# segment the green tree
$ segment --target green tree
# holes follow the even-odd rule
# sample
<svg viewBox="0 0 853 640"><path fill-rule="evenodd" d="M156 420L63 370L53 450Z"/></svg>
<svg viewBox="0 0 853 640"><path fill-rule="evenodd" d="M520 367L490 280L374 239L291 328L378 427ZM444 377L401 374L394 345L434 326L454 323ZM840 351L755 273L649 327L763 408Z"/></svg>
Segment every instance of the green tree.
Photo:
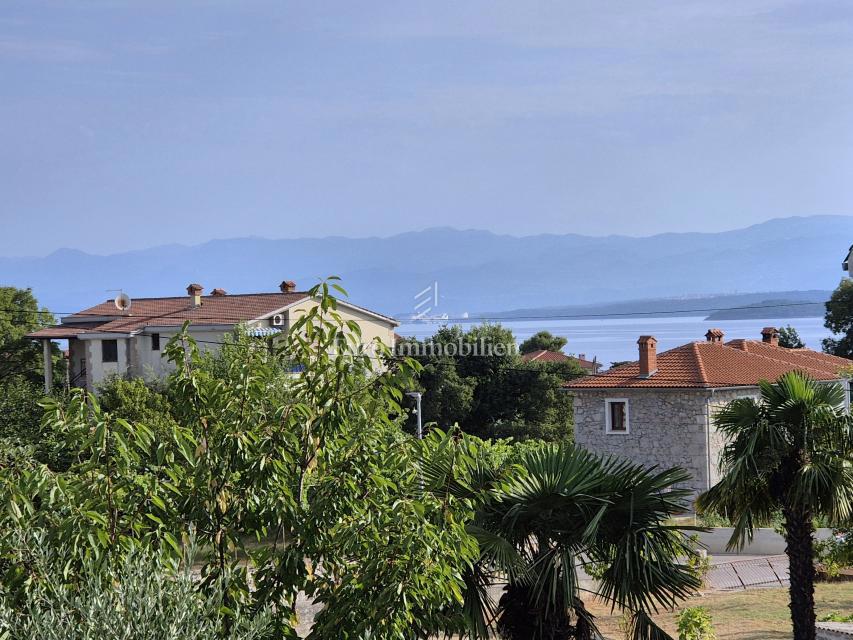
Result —
<svg viewBox="0 0 853 640"><path fill-rule="evenodd" d="M0 385L13 378L23 378L34 383L41 382L43 374L43 353L41 345L25 337L25 335L46 326L54 324L54 317L44 309L40 308L30 289L20 289L13 287L0 287ZM61 355L54 344L53 358L59 362Z"/></svg>
<svg viewBox="0 0 853 640"><path fill-rule="evenodd" d="M824 326L830 330L835 336L822 340L823 351L840 357L853 358L853 279L844 279L835 290L826 304L826 310Z"/></svg>
<svg viewBox="0 0 853 640"><path fill-rule="evenodd" d="M719 483L698 498L699 509L728 515L734 522L734 532L728 547L739 548L752 538L754 528L769 521L777 510L781 510L790 568L790 606L795 640L813 640L815 636L813 518L822 517L832 523L848 522L853 512L853 433L850 418L843 413L844 391L837 385L816 382L798 371L782 375L775 383L761 382L761 399L742 398L732 401L715 416L715 423L728 442L722 454L721 469L724 475Z"/></svg>
<svg viewBox="0 0 853 640"><path fill-rule="evenodd" d="M576 362L523 362L517 353L515 339L511 330L498 324L482 324L465 331L458 326L440 328L435 335L420 342L409 339L397 345L397 355L412 355L423 366L418 375L418 386L423 391L422 408L424 419L446 429L458 423L466 432L485 438L546 439L555 440L571 438L573 417L570 397L561 391L562 382L585 374Z"/></svg>
<svg viewBox="0 0 853 640"><path fill-rule="evenodd" d="M130 423L141 423L151 428L157 438L163 439L171 437L176 421L168 388L158 381L146 381L140 378L123 378L114 376L105 380L98 388L98 402L102 409L116 419L123 419Z"/></svg>
<svg viewBox="0 0 853 640"><path fill-rule="evenodd" d="M325 283L311 292L318 304L297 320L276 350L241 333L217 355L203 354L184 329L165 348L176 368L165 389L172 428L159 436L145 422L156 403L144 387L114 383L104 399L113 409L106 411L97 397L76 390L68 402L48 398L45 424L75 452L68 472L55 472L15 449L2 452L0 460L0 549L4 574L0 598L17 603L45 578L9 532L22 530L40 532L47 546L63 550L63 573L71 589L77 588L90 563L112 564L139 546L177 560L193 535L204 552L199 564L201 592L221 599L223 611L273 609L276 638L295 638L297 594L303 593L323 607L312 630L311 640L375 637L404 640L427 637L456 622L461 604L462 570L477 558L477 542L465 529L466 504L422 494L412 454L416 441L400 429L402 390L411 388L412 361L395 359L392 367L381 367L374 351L361 346L358 324L343 320L331 291L335 283ZM233 632L233 617L223 617L221 635ZM293 361L304 365L300 375L290 374Z"/></svg>
<svg viewBox="0 0 853 640"><path fill-rule="evenodd" d="M791 324L783 327L779 328L778 342L779 346L793 349L798 349L805 348L805 344L801 339L796 329Z"/></svg>
<svg viewBox="0 0 853 640"><path fill-rule="evenodd" d="M688 536L667 525L667 520L684 509L687 492L673 487L689 478L682 470L650 470L615 459L603 459L570 445L553 443L526 450L503 465L491 464L486 450L473 444L471 437L434 432L424 446L421 466L427 490L441 497L465 498L473 503L473 514L468 528L479 541L480 557L465 573L464 625L473 638L489 638L493 619L502 637L512 640L592 639L595 628L594 620L584 605L584 593L631 612L635 638L669 638L652 620L650 613L673 606L699 589L700 582L693 571L680 560L694 554ZM577 573L579 564L592 561L604 566L596 592L582 590ZM503 596L496 605L490 598L489 587L507 581Z"/></svg>
<svg viewBox="0 0 853 640"><path fill-rule="evenodd" d="M561 352L562 349L568 342L567 338L560 336L556 336L547 331L540 331L521 343L519 349L521 354L525 354L541 350L557 352Z"/></svg>
<svg viewBox="0 0 853 640"><path fill-rule="evenodd" d="M43 350L41 345L24 336L29 333L54 323L54 317L39 306L31 290L12 287L0 287L0 441L3 448L29 447L40 462L57 466L64 464L62 456L56 449L56 440L41 427L42 408L38 404L44 394L43 379ZM55 389L60 390L63 381L64 361L55 343L52 347Z"/></svg>

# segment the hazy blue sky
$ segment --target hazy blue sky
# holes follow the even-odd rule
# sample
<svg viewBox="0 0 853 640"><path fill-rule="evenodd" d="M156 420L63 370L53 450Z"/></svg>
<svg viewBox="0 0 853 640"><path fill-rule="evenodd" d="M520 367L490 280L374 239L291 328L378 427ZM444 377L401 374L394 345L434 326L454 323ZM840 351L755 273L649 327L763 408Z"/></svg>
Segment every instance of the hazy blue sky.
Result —
<svg viewBox="0 0 853 640"><path fill-rule="evenodd" d="M442 0L259 2L3 0L0 13L0 255L43 254L62 245L102 253L175 241L190 243L231 236L384 235L436 225L483 228L513 234L556 232L649 234L664 231L728 229L779 216L853 212L853 2L764 0L651 2Z"/></svg>

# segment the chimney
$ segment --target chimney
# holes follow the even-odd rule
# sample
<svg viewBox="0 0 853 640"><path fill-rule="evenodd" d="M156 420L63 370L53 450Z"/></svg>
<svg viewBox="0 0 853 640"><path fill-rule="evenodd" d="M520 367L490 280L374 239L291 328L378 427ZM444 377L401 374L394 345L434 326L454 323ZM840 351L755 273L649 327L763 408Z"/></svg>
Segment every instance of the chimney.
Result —
<svg viewBox="0 0 853 640"><path fill-rule="evenodd" d="M202 303L201 298L203 290L202 284L193 283L187 286L187 291L188 295L192 297L192 307L200 307Z"/></svg>
<svg viewBox="0 0 853 640"><path fill-rule="evenodd" d="M713 328L708 330L708 331L705 335L707 341L713 343L723 343L724 332L718 328Z"/></svg>
<svg viewBox="0 0 853 640"><path fill-rule="evenodd" d="M281 293L290 293L296 291L296 283L290 280L286 280L281 282L280 287Z"/></svg>
<svg viewBox="0 0 853 640"><path fill-rule="evenodd" d="M211 293L212 296L217 297L222 297L227 295L227 293L224 289L220 288L215 288Z"/></svg>
<svg viewBox="0 0 853 640"><path fill-rule="evenodd" d="M657 371L656 354L656 347L657 341L654 336L640 336L637 342L639 346L639 366L641 378L649 378Z"/></svg>
<svg viewBox="0 0 853 640"><path fill-rule="evenodd" d="M585 353L581 353L577 355L580 360L586 360Z"/></svg>
<svg viewBox="0 0 853 640"><path fill-rule="evenodd" d="M779 334L778 330L774 327L764 327L761 332L762 338L762 342L767 343L773 346L778 346L778 342Z"/></svg>

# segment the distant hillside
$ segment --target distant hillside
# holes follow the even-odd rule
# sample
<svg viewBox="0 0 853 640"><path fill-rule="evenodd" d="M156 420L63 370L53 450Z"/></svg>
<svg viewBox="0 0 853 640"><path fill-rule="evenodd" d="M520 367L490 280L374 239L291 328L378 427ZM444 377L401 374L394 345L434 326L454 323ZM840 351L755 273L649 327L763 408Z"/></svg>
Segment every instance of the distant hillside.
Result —
<svg viewBox="0 0 853 640"><path fill-rule="evenodd" d="M824 315L824 303L832 295L830 290L812 290L808 291L765 292L738 294L727 294L673 298L657 298L588 305L569 305L519 309L480 314L483 318L514 320L542 318L568 318L587 319L619 316L637 317L698 316L711 320L718 319L781 318L798 317L818 317ZM471 314L475 320L478 314ZM773 295L773 299L768 299L768 295Z"/></svg>
<svg viewBox="0 0 853 640"><path fill-rule="evenodd" d="M433 313L461 314L528 308L571 307L617 301L761 291L782 292L834 289L843 274L839 265L853 239L853 216L816 216L780 219L730 232L665 234L641 238L620 236L592 237L571 234L514 237L487 232L441 228L383 238L350 239L338 237L282 240L244 238L214 241L195 246L169 244L145 250L101 256L66 249L38 258L0 258L0 283L32 287L41 302L56 311L73 311L111 297L109 290L121 288L131 296L182 295L188 282L200 282L209 291L218 286L232 292L271 291L286 277L306 288L330 273L341 276L354 301L382 312L407 314L414 309L414 296L435 281L439 283L440 303ZM749 301L787 297L775 293Z"/></svg>
<svg viewBox="0 0 853 640"><path fill-rule="evenodd" d="M713 320L776 318L789 318L820 317L824 315L826 310L825 303L829 298L831 292L826 292L826 297L819 301L813 302L807 302L785 297L762 300L738 309L721 309L710 314L706 319Z"/></svg>

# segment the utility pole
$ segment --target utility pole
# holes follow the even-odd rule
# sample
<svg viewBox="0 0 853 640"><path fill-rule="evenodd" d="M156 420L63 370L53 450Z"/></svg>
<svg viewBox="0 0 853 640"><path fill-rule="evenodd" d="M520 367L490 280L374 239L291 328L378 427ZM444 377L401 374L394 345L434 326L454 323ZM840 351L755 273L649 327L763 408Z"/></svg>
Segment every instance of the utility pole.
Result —
<svg viewBox="0 0 853 640"><path fill-rule="evenodd" d="M407 392L407 396L416 398L416 407L415 411L417 418L417 437L419 440L423 439L422 424L421 406L422 394L421 392Z"/></svg>

